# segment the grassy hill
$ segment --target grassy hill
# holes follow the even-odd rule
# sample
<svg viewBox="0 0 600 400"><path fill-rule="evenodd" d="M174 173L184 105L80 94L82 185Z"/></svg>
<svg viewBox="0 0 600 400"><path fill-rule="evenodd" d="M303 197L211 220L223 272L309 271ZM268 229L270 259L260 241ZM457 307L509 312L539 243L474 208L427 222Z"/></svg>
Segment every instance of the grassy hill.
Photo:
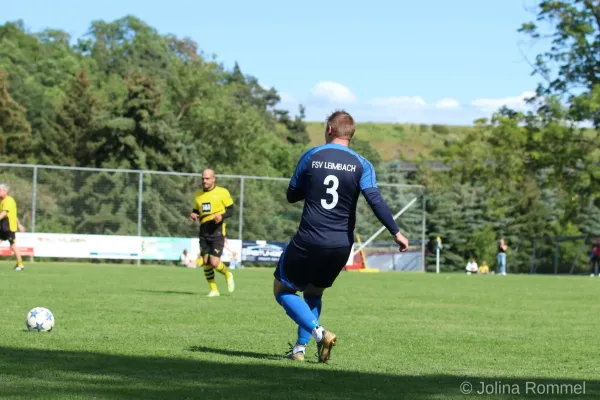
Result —
<svg viewBox="0 0 600 400"><path fill-rule="evenodd" d="M412 124L380 123L358 123L355 135L370 142L373 147L379 152L384 161L398 160L402 154L404 160L415 160L421 155L427 159L434 159L431 152L444 146L444 141L459 138L474 128L470 126L459 126ZM312 145L323 144L325 123L319 122L308 122L308 131L310 135Z"/></svg>

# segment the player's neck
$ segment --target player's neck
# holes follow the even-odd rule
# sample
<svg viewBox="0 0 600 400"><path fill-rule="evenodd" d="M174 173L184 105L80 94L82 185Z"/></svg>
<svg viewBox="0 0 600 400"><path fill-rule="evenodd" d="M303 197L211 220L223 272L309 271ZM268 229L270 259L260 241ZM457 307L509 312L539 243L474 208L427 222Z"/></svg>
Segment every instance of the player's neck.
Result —
<svg viewBox="0 0 600 400"><path fill-rule="evenodd" d="M334 138L328 143L333 143L341 145L348 147L349 145L349 141L348 139Z"/></svg>

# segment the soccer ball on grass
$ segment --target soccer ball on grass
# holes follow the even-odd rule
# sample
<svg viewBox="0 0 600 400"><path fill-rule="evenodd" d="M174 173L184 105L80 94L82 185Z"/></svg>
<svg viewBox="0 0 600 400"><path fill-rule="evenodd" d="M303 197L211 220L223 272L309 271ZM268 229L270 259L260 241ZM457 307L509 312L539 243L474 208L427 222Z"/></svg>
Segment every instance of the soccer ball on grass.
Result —
<svg viewBox="0 0 600 400"><path fill-rule="evenodd" d="M26 318L26 326L29 331L48 332L52 331L55 321L54 317L51 311L43 307L36 307L29 311Z"/></svg>

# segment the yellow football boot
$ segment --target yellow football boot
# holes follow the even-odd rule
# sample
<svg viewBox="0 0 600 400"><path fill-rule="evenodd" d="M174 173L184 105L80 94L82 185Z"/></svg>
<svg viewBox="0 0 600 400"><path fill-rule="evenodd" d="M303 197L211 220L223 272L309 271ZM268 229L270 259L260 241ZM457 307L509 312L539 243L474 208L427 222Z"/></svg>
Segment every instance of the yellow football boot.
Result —
<svg viewBox="0 0 600 400"><path fill-rule="evenodd" d="M337 336L333 333L328 331L323 331L323 337L321 341L317 343L317 353L319 362L327 362L331 357L331 351L333 346L335 346L337 340Z"/></svg>

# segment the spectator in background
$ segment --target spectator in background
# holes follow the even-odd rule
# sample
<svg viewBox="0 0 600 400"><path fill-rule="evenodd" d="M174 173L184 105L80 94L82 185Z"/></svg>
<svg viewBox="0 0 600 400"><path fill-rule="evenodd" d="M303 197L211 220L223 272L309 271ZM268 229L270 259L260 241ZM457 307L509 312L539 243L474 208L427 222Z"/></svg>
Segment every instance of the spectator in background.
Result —
<svg viewBox="0 0 600 400"><path fill-rule="evenodd" d="M466 267L466 272L467 274L476 273L478 272L478 266L474 258L471 258L467 264Z"/></svg>
<svg viewBox="0 0 600 400"><path fill-rule="evenodd" d="M181 260L181 264L184 265L189 268L195 268L196 266L196 260L193 258L189 256L187 249L184 249L180 259Z"/></svg>
<svg viewBox="0 0 600 400"><path fill-rule="evenodd" d="M237 252L233 251L232 250L232 254L230 263L230 267L231 269L235 269L238 268L239 264L239 261L237 256Z"/></svg>
<svg viewBox="0 0 600 400"><path fill-rule="evenodd" d="M233 250L233 249L229 247L229 241L226 237L225 239L225 243L224 248L228 250L231 254L230 262L229 264L229 268L234 269L239 267L243 268L243 265L240 265L239 262L240 260L238 259L237 252Z"/></svg>
<svg viewBox="0 0 600 400"><path fill-rule="evenodd" d="M488 274L489 272L489 267L486 262L485 260L484 260L479 268L478 272L481 274Z"/></svg>
<svg viewBox="0 0 600 400"><path fill-rule="evenodd" d="M591 276L595 276L597 273L600 277L600 273L598 273L598 269L600 262L600 238L597 238L595 242L592 246L592 249L590 257L591 271Z"/></svg>
<svg viewBox="0 0 600 400"><path fill-rule="evenodd" d="M507 246L505 242L504 238L500 238L498 245L497 260L499 274L504 275L506 275L506 254Z"/></svg>

